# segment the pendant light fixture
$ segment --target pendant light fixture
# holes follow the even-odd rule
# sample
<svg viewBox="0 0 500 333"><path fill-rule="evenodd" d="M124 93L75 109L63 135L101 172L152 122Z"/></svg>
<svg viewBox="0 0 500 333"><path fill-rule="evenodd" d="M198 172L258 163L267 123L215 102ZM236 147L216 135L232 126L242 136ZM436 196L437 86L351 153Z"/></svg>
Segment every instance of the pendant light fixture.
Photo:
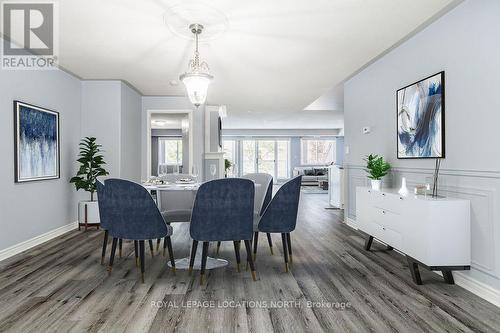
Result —
<svg viewBox="0 0 500 333"><path fill-rule="evenodd" d="M188 67L188 71L180 76L179 78L184 84L190 101L197 107L205 103L207 96L208 87L213 78L213 76L209 74L209 68L206 62L200 62L198 47L198 37L202 32L204 27L200 24L191 24L189 27L190 31L195 35L195 44L196 42L194 58L190 60Z"/></svg>

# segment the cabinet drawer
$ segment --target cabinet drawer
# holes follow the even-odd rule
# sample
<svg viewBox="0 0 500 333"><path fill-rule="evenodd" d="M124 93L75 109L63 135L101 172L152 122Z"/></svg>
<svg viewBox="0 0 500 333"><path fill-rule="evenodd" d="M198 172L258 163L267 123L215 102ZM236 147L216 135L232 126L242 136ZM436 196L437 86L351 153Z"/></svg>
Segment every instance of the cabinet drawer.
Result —
<svg viewBox="0 0 500 333"><path fill-rule="evenodd" d="M403 228L402 224L403 220L401 215L380 207L373 207L372 211L371 209L372 220L376 223L387 228L389 228L399 232L401 232Z"/></svg>
<svg viewBox="0 0 500 333"><path fill-rule="evenodd" d="M386 227L374 222L370 222L368 228L369 234L380 240L385 243L399 250L403 250L402 245L402 238L401 234L395 231L390 228Z"/></svg>
<svg viewBox="0 0 500 333"><path fill-rule="evenodd" d="M375 191L367 189L362 192L363 200L367 200L372 206L376 206L393 212L400 213L404 213L408 198L401 196L396 193L391 193Z"/></svg>

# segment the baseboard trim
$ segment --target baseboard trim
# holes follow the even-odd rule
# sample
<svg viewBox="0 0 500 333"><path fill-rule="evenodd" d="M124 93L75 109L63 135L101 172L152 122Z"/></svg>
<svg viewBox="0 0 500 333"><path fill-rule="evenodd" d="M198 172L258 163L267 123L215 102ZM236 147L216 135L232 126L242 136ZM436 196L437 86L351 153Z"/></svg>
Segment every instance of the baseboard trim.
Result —
<svg viewBox="0 0 500 333"><path fill-rule="evenodd" d="M477 280L472 278L461 272L457 271L453 271L453 276L456 284L480 297L500 308L500 291L493 288ZM442 273L436 271L432 273L434 273L442 277Z"/></svg>
<svg viewBox="0 0 500 333"><path fill-rule="evenodd" d="M455 284L469 291L487 301L500 308L500 290L495 289L477 280L472 278L461 272L455 271L453 273ZM345 222L348 226L358 231L356 220L355 220L346 216ZM435 273L442 276L441 272L433 272Z"/></svg>
<svg viewBox="0 0 500 333"><path fill-rule="evenodd" d="M350 227L356 230L358 230L357 224L355 220L346 216L345 220L345 224L346 224Z"/></svg>
<svg viewBox="0 0 500 333"><path fill-rule="evenodd" d="M78 223L79 222L75 221L45 233L28 240L22 242L9 247L0 251L0 261L2 261L20 253L55 238L62 235L67 232L71 231L78 228Z"/></svg>

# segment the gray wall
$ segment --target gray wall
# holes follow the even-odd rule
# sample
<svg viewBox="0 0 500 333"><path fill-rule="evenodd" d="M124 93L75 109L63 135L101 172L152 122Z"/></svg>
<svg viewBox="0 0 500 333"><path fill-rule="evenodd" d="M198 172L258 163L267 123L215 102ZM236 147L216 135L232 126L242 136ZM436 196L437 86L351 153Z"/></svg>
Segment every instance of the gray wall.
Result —
<svg viewBox="0 0 500 333"><path fill-rule="evenodd" d="M106 164L105 168L110 173L109 177L120 177L120 165L121 161L120 154L120 143L121 135L120 129L121 107L121 81L82 81L82 114L81 118L82 130L82 136L92 136L96 137L98 143L102 145Z"/></svg>
<svg viewBox="0 0 500 333"><path fill-rule="evenodd" d="M87 80L82 82L82 136L94 136L103 147L107 170L110 174L109 177L118 177L135 181L139 181L141 164L140 160L141 138L140 120L141 112L141 96L132 88L120 81Z"/></svg>
<svg viewBox="0 0 500 333"><path fill-rule="evenodd" d="M140 126L141 120L141 95L134 89L133 89L128 85L121 82L121 97L120 148L121 157L120 162L121 173L119 177L135 181L140 181L141 169L141 134L142 134Z"/></svg>
<svg viewBox="0 0 500 333"><path fill-rule="evenodd" d="M409 186L430 181L434 162L430 160L396 160L396 116L395 93L397 89L442 70L446 71L446 156L441 165L441 194L469 199L472 204L472 270L457 275L463 279L482 282L500 291L500 195L500 149L495 149L497 129L500 118L500 95L498 91L500 84L500 1L494 0L466 1L413 37L368 67L345 83L345 144L350 150L346 156L348 200L347 215L350 219L355 219L355 187L367 183L363 170L363 157L370 153L382 154L394 165L394 172L384 181L397 187L402 176L407 177ZM366 135L362 134L362 126L371 126L372 132Z"/></svg>
<svg viewBox="0 0 500 333"><path fill-rule="evenodd" d="M1 70L0 78L0 154L2 161L0 168L0 223L1 227L0 238L0 250L40 235L77 220L76 205L79 196L68 181L76 172L77 167L75 162L80 134L81 91L79 80L59 70L35 71L11 71ZM17 100L51 109L60 113L60 147L61 179L41 181L18 184L14 184L14 163L13 100Z"/></svg>
<svg viewBox="0 0 500 333"><path fill-rule="evenodd" d="M147 114L148 110L179 110L177 111L193 110L193 130L193 144L193 164L198 166L200 173L203 169L204 141L204 105L197 109L192 105L187 97L181 96L142 96L141 145L141 157L142 161L141 170L141 176L144 180L147 176L147 159L146 128Z"/></svg>

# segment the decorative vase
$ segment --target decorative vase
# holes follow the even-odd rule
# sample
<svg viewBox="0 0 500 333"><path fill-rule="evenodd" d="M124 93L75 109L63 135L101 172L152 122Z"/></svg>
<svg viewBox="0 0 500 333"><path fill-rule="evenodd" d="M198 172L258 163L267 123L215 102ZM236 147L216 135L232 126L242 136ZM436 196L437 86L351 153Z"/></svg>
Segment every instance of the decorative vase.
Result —
<svg viewBox="0 0 500 333"><path fill-rule="evenodd" d="M381 189L381 180L379 179L372 179L371 182L372 190L376 191L380 191Z"/></svg>
<svg viewBox="0 0 500 333"><path fill-rule="evenodd" d="M406 183L406 178L404 177L402 177L402 183L401 187L398 192L401 196L406 196L408 193L408 189Z"/></svg>
<svg viewBox="0 0 500 333"><path fill-rule="evenodd" d="M97 227L100 223L98 203L97 201L80 201L78 207L78 217L79 227L84 226L86 231L88 226L93 226Z"/></svg>

